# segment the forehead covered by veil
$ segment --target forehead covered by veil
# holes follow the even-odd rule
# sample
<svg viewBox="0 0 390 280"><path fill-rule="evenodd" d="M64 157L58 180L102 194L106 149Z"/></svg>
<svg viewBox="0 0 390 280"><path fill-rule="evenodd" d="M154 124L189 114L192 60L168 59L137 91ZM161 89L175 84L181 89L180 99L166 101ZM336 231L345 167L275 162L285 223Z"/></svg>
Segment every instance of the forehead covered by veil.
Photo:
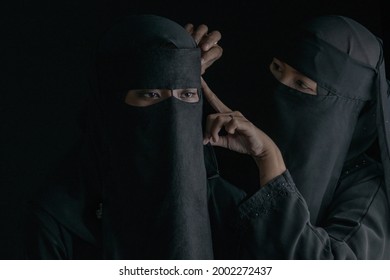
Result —
<svg viewBox="0 0 390 280"><path fill-rule="evenodd" d="M326 205L326 201L332 194L346 162L355 160L369 149L377 138L379 142L381 158L384 169L387 193L389 190L389 130L389 93L384 64L382 41L361 24L349 18L335 15L329 15L310 19L281 36L276 46L274 55L317 83L317 96L309 96L279 84L275 97L277 125L273 128L275 140L284 154L287 166L297 184L307 201L312 214L312 222L315 222ZM322 197L326 198L321 202Z"/></svg>
<svg viewBox="0 0 390 280"><path fill-rule="evenodd" d="M198 103L187 103L173 97L146 107L138 107L126 104L123 99L129 89L176 89L197 88L200 93L200 52L195 42L184 28L169 19L153 15L138 15L126 17L108 30L101 40L97 54L98 89L99 95L97 99L102 113L99 129L102 136L103 172L103 247L105 258L125 259L209 259L213 257L211 241L211 235L207 204L207 179L203 153L202 132L202 97Z"/></svg>

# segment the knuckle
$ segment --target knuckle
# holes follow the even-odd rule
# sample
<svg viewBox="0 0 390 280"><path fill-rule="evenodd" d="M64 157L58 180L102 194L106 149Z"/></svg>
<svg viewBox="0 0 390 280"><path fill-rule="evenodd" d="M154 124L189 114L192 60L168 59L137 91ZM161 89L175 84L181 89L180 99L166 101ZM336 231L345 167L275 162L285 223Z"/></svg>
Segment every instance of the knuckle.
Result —
<svg viewBox="0 0 390 280"><path fill-rule="evenodd" d="M215 115L213 114L207 116L207 121L212 121L213 120Z"/></svg>
<svg viewBox="0 0 390 280"><path fill-rule="evenodd" d="M223 120L223 116L222 115L218 115L216 118L216 121L221 122L219 121Z"/></svg>
<svg viewBox="0 0 390 280"><path fill-rule="evenodd" d="M238 116L243 117L243 114L239 111L234 111L234 114Z"/></svg>
<svg viewBox="0 0 390 280"><path fill-rule="evenodd" d="M238 120L233 118L231 121L232 126L237 126L239 124Z"/></svg>

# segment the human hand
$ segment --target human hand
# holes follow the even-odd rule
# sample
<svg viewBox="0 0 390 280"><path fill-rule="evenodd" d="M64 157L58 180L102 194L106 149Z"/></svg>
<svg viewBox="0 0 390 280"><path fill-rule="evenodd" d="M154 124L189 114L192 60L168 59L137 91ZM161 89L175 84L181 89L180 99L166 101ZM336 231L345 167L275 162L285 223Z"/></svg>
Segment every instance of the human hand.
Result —
<svg viewBox="0 0 390 280"><path fill-rule="evenodd" d="M267 135L248 120L238 111L233 111L228 107L215 95L202 78L202 86L204 95L210 104L217 113L209 115L207 118L203 144L209 143L214 146L223 147L236 152L251 155L255 161L259 169L260 175L260 186L264 185L277 176L281 175L286 169L284 162L279 149L273 141ZM223 127L228 135L218 135Z"/></svg>
<svg viewBox="0 0 390 280"><path fill-rule="evenodd" d="M217 60L222 56L223 50L218 44L218 43L221 38L221 33L218 31L213 31L208 34L208 28L206 25L202 24L195 29L193 24L189 23L185 25L185 29L189 32L196 42L201 50L201 74L203 75L208 67L209 67Z"/></svg>
<svg viewBox="0 0 390 280"><path fill-rule="evenodd" d="M238 111L233 111L222 102L212 91L208 86L206 82L202 79L202 86L204 95L210 104L217 113L209 115L206 122L206 127L204 137L204 144L210 143L214 146L220 146L236 152L250 155L254 157L261 157L264 153L264 151L272 141L268 136L249 121ZM219 135L219 134L223 127L228 134L224 136Z"/></svg>

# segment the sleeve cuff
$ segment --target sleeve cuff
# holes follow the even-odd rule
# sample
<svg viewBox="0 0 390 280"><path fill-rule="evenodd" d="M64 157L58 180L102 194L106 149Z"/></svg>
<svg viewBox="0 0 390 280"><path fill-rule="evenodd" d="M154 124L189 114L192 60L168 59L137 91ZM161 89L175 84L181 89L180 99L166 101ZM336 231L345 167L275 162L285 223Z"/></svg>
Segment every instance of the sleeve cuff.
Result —
<svg viewBox="0 0 390 280"><path fill-rule="evenodd" d="M276 210L281 207L281 203L278 203L279 200L297 193L296 187L290 174L287 169L285 172L278 176L273 179L265 185L254 194L242 202L239 207L239 215L240 219L248 219L255 218L260 216L269 214L271 212Z"/></svg>

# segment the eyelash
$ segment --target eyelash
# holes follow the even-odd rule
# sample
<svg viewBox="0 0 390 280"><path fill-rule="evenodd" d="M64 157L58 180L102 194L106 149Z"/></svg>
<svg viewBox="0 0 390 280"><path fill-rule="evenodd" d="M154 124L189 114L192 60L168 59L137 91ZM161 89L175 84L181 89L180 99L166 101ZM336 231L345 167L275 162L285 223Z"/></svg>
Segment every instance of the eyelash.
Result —
<svg viewBox="0 0 390 280"><path fill-rule="evenodd" d="M298 86L304 89L311 90L311 89L307 84L300 80L297 80L296 83Z"/></svg>
<svg viewBox="0 0 390 280"><path fill-rule="evenodd" d="M181 93L180 97L183 98L187 99L196 97L197 95L197 93L193 92L184 92L182 93ZM186 96L186 95L190 95L191 96Z"/></svg>
<svg viewBox="0 0 390 280"><path fill-rule="evenodd" d="M161 95L159 93L155 92L146 92L139 94L142 96L140 97L146 98L157 99L161 98Z"/></svg>
<svg viewBox="0 0 390 280"><path fill-rule="evenodd" d="M146 99L159 99L161 98L161 94L157 92L152 92L153 91L149 92L142 92L138 93L141 98ZM197 92L194 92L188 91L180 94L180 99L192 99L197 97Z"/></svg>

